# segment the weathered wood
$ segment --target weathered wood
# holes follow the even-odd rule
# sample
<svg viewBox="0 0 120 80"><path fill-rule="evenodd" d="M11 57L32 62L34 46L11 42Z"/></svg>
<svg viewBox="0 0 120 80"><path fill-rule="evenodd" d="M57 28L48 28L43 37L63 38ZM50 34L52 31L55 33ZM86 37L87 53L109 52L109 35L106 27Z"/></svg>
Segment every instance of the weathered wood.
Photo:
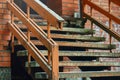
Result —
<svg viewBox="0 0 120 80"><path fill-rule="evenodd" d="M116 53L104 52L89 52L75 51L59 51L59 56L74 56L87 57L110 57L111 58L120 57L120 53ZM28 51L26 50L22 50L24 51L19 51L17 52L17 56L22 56L20 57L24 56L28 56ZM47 51L45 50L41 50L41 51L45 57L46 55L47 57Z"/></svg>
<svg viewBox="0 0 120 80"><path fill-rule="evenodd" d="M103 66L114 66L115 68L115 66L119 67L120 65L120 63L118 62L113 61L115 62L110 62L106 61L108 62L96 61L60 61L59 63L59 67L66 66L80 66L84 67L87 66L85 67L89 66L93 67L97 66L95 67L100 66L98 67ZM33 67L40 67L40 65L35 61L31 61L30 66ZM25 67L28 67L28 62L26 62Z"/></svg>
<svg viewBox="0 0 120 80"><path fill-rule="evenodd" d="M97 61L60 61L59 64L59 66L118 66L116 67L120 66L120 62L103 62L99 61L101 62Z"/></svg>
<svg viewBox="0 0 120 80"><path fill-rule="evenodd" d="M56 31L54 32L67 33L71 33L85 35L94 34L95 32L95 30L88 29L78 28L70 28L64 27L62 30L53 28L52 26L51 29L51 34L53 30L53 32ZM26 26L22 24L17 24L21 29L26 30ZM47 30L47 26L40 26L41 29L46 30Z"/></svg>
<svg viewBox="0 0 120 80"><path fill-rule="evenodd" d="M82 48L93 49L97 49L106 50L115 49L116 47L116 45L112 44L96 44L88 42L74 42L60 41L56 41L56 42L59 46L70 47L77 47ZM36 40L31 40L31 42L32 42L36 45L40 46L40 45L44 46L43 45L40 41ZM15 45L19 45L17 41L16 41Z"/></svg>
<svg viewBox="0 0 120 80"><path fill-rule="evenodd" d="M85 72L73 72L75 73L71 72L68 72L64 73L66 72L61 72L59 75L60 78L72 78L85 77L105 77L116 76L120 76L120 72L118 71L93 71L89 72L87 71ZM36 75L37 77L37 72Z"/></svg>
<svg viewBox="0 0 120 80"><path fill-rule="evenodd" d="M87 71L85 72L73 72L75 73L71 72L60 72L59 74L59 78L80 78L83 77L81 78L88 77L109 77L113 76L111 77L120 76L120 72L118 71ZM48 78L45 72L36 72L35 74L35 78L38 79L48 79Z"/></svg>

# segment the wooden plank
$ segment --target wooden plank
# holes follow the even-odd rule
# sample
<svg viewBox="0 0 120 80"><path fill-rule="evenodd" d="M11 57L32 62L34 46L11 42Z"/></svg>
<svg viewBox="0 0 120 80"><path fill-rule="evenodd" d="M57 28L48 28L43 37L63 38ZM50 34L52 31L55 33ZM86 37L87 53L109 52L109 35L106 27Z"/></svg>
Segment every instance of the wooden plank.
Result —
<svg viewBox="0 0 120 80"><path fill-rule="evenodd" d="M64 22L64 19L58 15L45 5L40 1L38 0L31 0L33 1L29 0L24 0L30 7L38 13L41 17L45 19L50 23L56 27L59 26L57 27L61 26L59 24L62 22Z"/></svg>
<svg viewBox="0 0 120 80"><path fill-rule="evenodd" d="M106 57L104 58L108 57L113 58L118 57L116 58L120 57L120 53L116 53L104 52L89 52L75 51L59 51L59 56L74 56L87 57ZM28 51L26 50L21 50L23 51L18 51L17 54L17 56L28 56ZM47 50L43 50L41 51L45 57L46 55L47 57Z"/></svg>
<svg viewBox="0 0 120 80"><path fill-rule="evenodd" d="M102 8L91 2L87 0L85 0L84 3L88 5L102 14L103 14L117 23L120 24L120 19L117 17L108 12Z"/></svg>
<svg viewBox="0 0 120 80"><path fill-rule="evenodd" d="M116 67L120 66L120 62L105 62L99 61L101 62L97 61L60 61L59 64L59 66L118 66Z"/></svg>
<svg viewBox="0 0 120 80"><path fill-rule="evenodd" d="M117 40L120 41L120 34L119 34L113 30L110 29L105 25L101 22L100 22L94 18L85 13L84 12L84 16L85 16L91 21L102 29L108 33Z"/></svg>
<svg viewBox="0 0 120 80"><path fill-rule="evenodd" d="M57 44L62 47L77 47L81 48L94 49L106 50L115 49L116 47L117 46L113 44L109 45L111 44L96 44L88 42L74 42L60 41L56 41ZM32 40L32 41L35 45L40 46L40 45L44 46L40 41L36 40ZM19 45L21 44L17 44L19 43L17 41L15 45Z"/></svg>
<svg viewBox="0 0 120 80"><path fill-rule="evenodd" d="M120 72L118 71L93 71L89 72L91 71L87 71L85 72L73 72L75 73L71 72L61 72L59 75L60 78L74 78L87 77L110 77L113 76L111 77L116 76L120 76ZM36 77L38 75L39 77L38 73L36 73Z"/></svg>
<svg viewBox="0 0 120 80"><path fill-rule="evenodd" d="M118 71L88 71L84 72L73 72L75 73L71 72L60 72L59 74L59 78L73 78L71 79L75 78L79 78L83 77L81 78L88 77L113 77L120 76L120 72ZM35 78L38 79L43 79L41 78L45 79L49 79L48 78L45 72L36 72L35 74Z"/></svg>
<svg viewBox="0 0 120 80"><path fill-rule="evenodd" d="M75 28L70 28L64 27L62 30L58 29L52 27L51 30L51 34L53 30L53 32L56 31L54 32L67 33L71 33L84 35L93 34L96 32L93 30L89 29ZM17 24L20 28L25 30L26 28L26 26L22 24ZM41 26L38 28L45 30L47 30L47 26Z"/></svg>
<svg viewBox="0 0 120 80"><path fill-rule="evenodd" d="M14 23L14 25L10 23L8 23L9 28L13 33L16 37L18 40L19 38L19 40L22 44L30 53L35 60L41 65L42 69L44 69L49 75L51 72L51 67L47 64L47 60L46 59L36 47L30 42L28 44L27 40L28 42L26 35L22 32L21 31L18 27L17 29L17 27Z"/></svg>

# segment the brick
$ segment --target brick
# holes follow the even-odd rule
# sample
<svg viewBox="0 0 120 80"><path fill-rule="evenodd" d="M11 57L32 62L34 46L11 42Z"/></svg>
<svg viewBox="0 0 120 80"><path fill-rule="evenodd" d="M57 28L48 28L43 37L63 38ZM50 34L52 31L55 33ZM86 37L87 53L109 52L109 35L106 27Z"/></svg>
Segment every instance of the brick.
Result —
<svg viewBox="0 0 120 80"><path fill-rule="evenodd" d="M10 62L11 61L10 56L7 57L3 56L1 57L0 58L0 62Z"/></svg>
<svg viewBox="0 0 120 80"><path fill-rule="evenodd" d="M8 40L6 41L10 40L10 35L0 35L0 40Z"/></svg>
<svg viewBox="0 0 120 80"><path fill-rule="evenodd" d="M11 52L7 50L0 50L0 57L6 56L4 57L10 57Z"/></svg>
<svg viewBox="0 0 120 80"><path fill-rule="evenodd" d="M0 67L10 67L11 65L11 63L9 62L0 62Z"/></svg>
<svg viewBox="0 0 120 80"><path fill-rule="evenodd" d="M8 30L0 30L0 34L4 35L3 34L9 35L10 33L10 31Z"/></svg>

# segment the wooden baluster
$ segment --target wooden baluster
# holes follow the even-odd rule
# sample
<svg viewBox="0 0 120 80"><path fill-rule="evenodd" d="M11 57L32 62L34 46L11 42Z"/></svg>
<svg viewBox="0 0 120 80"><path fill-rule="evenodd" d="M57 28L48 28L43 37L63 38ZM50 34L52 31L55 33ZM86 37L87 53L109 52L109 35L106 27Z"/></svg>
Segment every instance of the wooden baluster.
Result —
<svg viewBox="0 0 120 80"><path fill-rule="evenodd" d="M30 66L31 60L31 55L29 51L28 52L28 74L31 74L31 64ZM27 18L30 18L30 8L27 4ZM30 42L30 30L28 28L27 34L29 44Z"/></svg>
<svg viewBox="0 0 120 80"><path fill-rule="evenodd" d="M58 55L59 51L58 45L55 45L52 50L52 80L58 80L59 78L58 74L59 70L59 53Z"/></svg>
<svg viewBox="0 0 120 80"><path fill-rule="evenodd" d="M12 49L12 53L14 53L14 34L12 34L12 39L11 43ZM14 21L14 15L11 11L11 22L13 25ZM12 1L13 3L13 0Z"/></svg>
<svg viewBox="0 0 120 80"><path fill-rule="evenodd" d="M110 17L109 20L109 29L112 29L112 21ZM109 13L111 13L111 1L109 0L108 6L109 8ZM112 44L112 37L113 36L109 35L109 43ZM112 50L109 51L112 52Z"/></svg>
<svg viewBox="0 0 120 80"><path fill-rule="evenodd" d="M47 30L48 38L49 40L51 38L50 27L50 23L48 22ZM48 49L48 64L51 64L51 53Z"/></svg>
<svg viewBox="0 0 120 80"><path fill-rule="evenodd" d="M14 53L14 34L12 34L12 39L11 43L12 49L12 53Z"/></svg>
<svg viewBox="0 0 120 80"><path fill-rule="evenodd" d="M94 8L90 7L90 15L92 18L93 14L92 16L93 9ZM91 28L93 31L93 22L91 20ZM91 1L92 0L90 0L90 1ZM93 37L93 34L92 35Z"/></svg>
<svg viewBox="0 0 120 80"><path fill-rule="evenodd" d="M93 8L91 6L90 13L91 18L92 16ZM91 28L93 31L93 22L91 20ZM92 35L93 37L93 34Z"/></svg>
<svg viewBox="0 0 120 80"><path fill-rule="evenodd" d="M28 4L27 7L27 17L30 18L30 8Z"/></svg>

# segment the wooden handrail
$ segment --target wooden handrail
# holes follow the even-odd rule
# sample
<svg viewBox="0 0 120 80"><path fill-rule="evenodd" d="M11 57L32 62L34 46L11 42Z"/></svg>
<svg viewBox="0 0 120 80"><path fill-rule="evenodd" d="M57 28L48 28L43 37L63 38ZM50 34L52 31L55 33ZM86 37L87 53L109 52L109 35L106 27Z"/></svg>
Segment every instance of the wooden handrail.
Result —
<svg viewBox="0 0 120 80"><path fill-rule="evenodd" d="M97 5L92 2L90 1L92 0L82 0L83 2L83 16L88 18L91 22L91 27L93 30L93 23L97 25L99 26L97 27L101 27L100 28L108 33L110 37L110 41L109 41L111 45L112 40L112 36L113 37L119 41L120 41L120 34L116 33L112 28L112 21L116 22L116 23L120 24L120 19L112 14L111 13L111 2L116 3L114 4L120 5L120 1L116 0L109 0L108 6L109 8L108 9L110 10L107 11L102 8L101 7ZM105 15L109 20L109 27L108 27L94 18L93 19L92 11L93 9L97 11L103 15ZM90 15L87 14L85 8L86 10L85 6L86 7L87 4L90 8Z"/></svg>
<svg viewBox="0 0 120 80"><path fill-rule="evenodd" d="M29 30L33 32L33 34L37 35L37 39L38 37L42 43L46 46L48 50L52 51L52 42L48 40L50 39L47 38L47 34L38 26L32 27L35 25L31 23L31 20L26 17L24 12L19 9L18 9L17 5L13 3L12 5L9 1L8 4L9 2L8 7L8 9L12 11L16 17L18 17L23 23L24 24L28 27ZM40 30L42 32L39 32ZM23 13L24 13L24 14L23 15ZM39 28L39 31L38 30Z"/></svg>
<svg viewBox="0 0 120 80"><path fill-rule="evenodd" d="M99 12L105 15L106 16L119 24L120 24L120 19L108 12L102 8L98 6L90 1L86 0L84 0L85 6L87 4L88 5ZM119 0L119 2L120 2L120 1Z"/></svg>
<svg viewBox="0 0 120 80"><path fill-rule="evenodd" d="M47 64L47 60L46 59L42 54L35 46L32 42L28 43L27 40L27 36L18 28L20 27L16 27L18 26L13 23L12 25L10 22L8 24L9 28L16 37L18 40L19 38L19 40L24 47L29 51L32 53L30 53L34 59L38 62L45 71L49 74L51 73L51 69L49 65Z"/></svg>
<svg viewBox="0 0 120 80"><path fill-rule="evenodd" d="M27 14L22 11L14 2L9 2L8 0L8 9L12 12L12 16L11 23L9 23L10 29L13 35L14 38L14 34L16 38L17 36L17 38L28 51L29 53L28 60L30 63L30 56L31 56L42 66L43 70L45 70L49 76L49 78L53 80L57 80L59 79L58 74L59 70L58 63L59 59L58 54L58 44L53 40L50 38L48 38L48 36L34 21L29 17L30 15L29 10L29 6L27 11L29 12ZM49 59L47 60L39 51L34 45L31 41L30 38L30 32L32 32L43 44L47 48L49 52L48 54L51 59ZM25 24L28 29L28 35L26 36L22 33L24 32L21 32L19 28L14 24L14 15L20 19L23 23L24 24ZM11 41L14 42L14 41L15 40ZM50 54L52 55L49 55Z"/></svg>
<svg viewBox="0 0 120 80"><path fill-rule="evenodd" d="M112 2L119 6L120 6L120 0L109 0Z"/></svg>
<svg viewBox="0 0 120 80"><path fill-rule="evenodd" d="M64 21L64 19L58 15L53 11L45 5L39 0L24 0L30 7L38 13L41 17L45 19L52 25L56 27L61 27L61 23L62 25Z"/></svg>
<svg viewBox="0 0 120 80"><path fill-rule="evenodd" d="M113 30L111 30L105 25L101 22L100 22L94 18L85 13L84 12L84 16L88 18L86 19L88 19L98 26L111 35L116 39L119 41L120 41L120 35L116 32Z"/></svg>

